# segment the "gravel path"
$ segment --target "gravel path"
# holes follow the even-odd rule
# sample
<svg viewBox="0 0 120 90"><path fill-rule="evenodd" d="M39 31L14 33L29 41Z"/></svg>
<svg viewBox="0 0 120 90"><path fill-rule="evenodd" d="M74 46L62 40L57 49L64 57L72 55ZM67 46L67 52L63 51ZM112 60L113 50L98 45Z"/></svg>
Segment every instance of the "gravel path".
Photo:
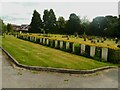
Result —
<svg viewBox="0 0 120 90"><path fill-rule="evenodd" d="M2 61L2 87L5 88L117 88L118 86L118 70L116 69L107 70L100 72L98 72L94 74L89 74L85 75L81 74L70 74L56 73L52 72L36 71L23 70L19 68L13 68L10 64L8 58L4 55L3 54Z"/></svg>

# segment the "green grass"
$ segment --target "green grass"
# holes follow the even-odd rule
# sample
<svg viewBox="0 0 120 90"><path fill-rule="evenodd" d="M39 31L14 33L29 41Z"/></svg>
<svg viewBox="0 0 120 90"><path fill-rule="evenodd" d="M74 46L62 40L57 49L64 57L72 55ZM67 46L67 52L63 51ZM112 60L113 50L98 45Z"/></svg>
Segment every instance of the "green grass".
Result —
<svg viewBox="0 0 120 90"><path fill-rule="evenodd" d="M27 41L22 40L14 37L12 36L7 36L4 38L2 38L2 44L3 48L9 52L18 62L25 65L36 66L51 67L58 68L75 69L84 70L88 70L101 67L106 66L112 65L113 64L101 62L91 59L76 55L72 54L66 52L51 48L37 44Z"/></svg>

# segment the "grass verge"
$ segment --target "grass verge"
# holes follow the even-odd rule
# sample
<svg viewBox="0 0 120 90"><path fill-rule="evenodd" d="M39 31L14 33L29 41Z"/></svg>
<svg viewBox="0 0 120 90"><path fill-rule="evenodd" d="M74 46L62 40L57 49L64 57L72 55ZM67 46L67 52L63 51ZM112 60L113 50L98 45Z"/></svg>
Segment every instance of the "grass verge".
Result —
<svg viewBox="0 0 120 90"><path fill-rule="evenodd" d="M113 64L101 62L91 59L76 55L72 54L66 52L51 48L34 43L27 41L22 40L14 37L12 36L7 36L4 38L2 38L2 47L6 50L20 63L25 65L34 66L50 67L59 68L73 69L82 70L88 70L97 68L106 66L110 66L113 65Z"/></svg>

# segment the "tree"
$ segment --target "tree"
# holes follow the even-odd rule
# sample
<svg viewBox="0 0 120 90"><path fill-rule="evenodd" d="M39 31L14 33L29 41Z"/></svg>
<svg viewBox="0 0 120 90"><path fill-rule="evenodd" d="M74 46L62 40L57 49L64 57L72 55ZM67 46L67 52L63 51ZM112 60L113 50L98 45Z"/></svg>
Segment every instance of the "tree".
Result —
<svg viewBox="0 0 120 90"><path fill-rule="evenodd" d="M44 24L44 29L47 33L49 30L49 11L48 10L44 10L43 20Z"/></svg>
<svg viewBox="0 0 120 90"><path fill-rule="evenodd" d="M56 17L54 13L53 9L50 9L50 11L46 10L44 10L43 20L44 22L44 28L47 33L55 33L56 31L55 32L56 28Z"/></svg>
<svg viewBox="0 0 120 90"><path fill-rule="evenodd" d="M64 34L65 32L66 21L65 21L64 17L59 17L57 23L58 30L57 33Z"/></svg>
<svg viewBox="0 0 120 90"><path fill-rule="evenodd" d="M74 34L75 33L82 34L84 32L81 32L81 25L80 24L81 22L79 18L76 14L72 13L72 15L71 13L68 21L67 22L66 27L67 31L66 29L67 34Z"/></svg>
<svg viewBox="0 0 120 90"><path fill-rule="evenodd" d="M115 16L108 16L104 17L107 19L107 24L106 35L112 37L120 37L119 23L119 18L118 18Z"/></svg>
<svg viewBox="0 0 120 90"><path fill-rule="evenodd" d="M13 31L13 26L12 25L8 23L7 26L7 33L9 33L13 34L14 30Z"/></svg>
<svg viewBox="0 0 120 90"><path fill-rule="evenodd" d="M81 20L81 24L82 30L83 32L89 35L90 23L90 21L86 18L88 17L83 17Z"/></svg>
<svg viewBox="0 0 120 90"><path fill-rule="evenodd" d="M6 33L7 29L7 27L3 21L3 20L0 19L0 34L2 34Z"/></svg>
<svg viewBox="0 0 120 90"><path fill-rule="evenodd" d="M39 13L35 10L34 10L32 19L30 25L29 32L32 33L40 33L42 28L43 28L43 24Z"/></svg>
<svg viewBox="0 0 120 90"><path fill-rule="evenodd" d="M91 24L90 23L90 28L88 32L89 32L90 35L100 36L115 37L120 37L120 28L119 30L120 25L119 18L116 17L118 16L113 16L107 15L109 16L102 17L98 17L94 18Z"/></svg>
<svg viewBox="0 0 120 90"><path fill-rule="evenodd" d="M97 17L95 18L94 18L91 24L91 28L90 33L91 31L91 35L100 36L105 36L105 31L103 30L106 30L107 22L107 21L105 17Z"/></svg>

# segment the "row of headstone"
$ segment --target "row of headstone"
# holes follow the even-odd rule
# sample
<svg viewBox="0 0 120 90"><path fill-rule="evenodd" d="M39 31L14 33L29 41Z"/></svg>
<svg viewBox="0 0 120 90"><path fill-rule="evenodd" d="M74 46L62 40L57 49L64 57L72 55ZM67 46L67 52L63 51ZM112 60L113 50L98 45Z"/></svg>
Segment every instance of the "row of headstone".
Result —
<svg viewBox="0 0 120 90"><path fill-rule="evenodd" d="M46 38L40 38L39 41L40 39L39 43L45 45L50 45L50 46L55 48L59 46L59 47L61 50L64 46L63 42L64 44L65 42L65 47L66 51L68 49L70 49L70 47L72 50L73 54L75 51L75 43L67 42L68 41L64 42L65 41L59 40L54 40ZM107 61L108 55L108 48L102 48L101 57L101 59L105 60L106 61ZM90 46L90 56L93 57L95 56L96 47L94 46ZM81 45L80 50L80 54L84 54L85 53L86 45L84 44L79 44ZM36 41L36 37L34 37L30 36L30 41L34 41L35 42ZM23 39L27 39L27 37L25 36L23 36ZM72 48L71 48L70 45L71 44L72 44Z"/></svg>

